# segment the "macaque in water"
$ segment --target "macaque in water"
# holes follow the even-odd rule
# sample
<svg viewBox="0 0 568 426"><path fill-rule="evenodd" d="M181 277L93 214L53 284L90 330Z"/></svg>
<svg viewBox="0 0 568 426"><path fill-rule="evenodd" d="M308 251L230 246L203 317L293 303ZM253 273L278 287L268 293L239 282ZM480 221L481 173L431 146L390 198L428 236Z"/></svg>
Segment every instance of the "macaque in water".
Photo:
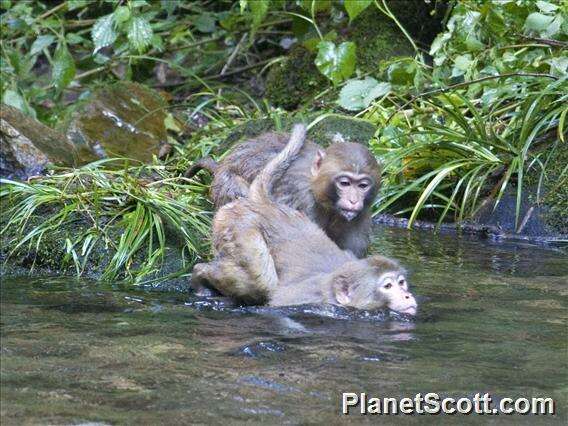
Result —
<svg viewBox="0 0 568 426"><path fill-rule="evenodd" d="M275 180L271 190L272 197L277 203L286 205L304 213L314 222L341 248L350 251L360 258L364 256L368 248L371 229L371 218L370 209L379 188L381 168L375 158L366 147L356 143L340 142L332 144L325 150L313 142L307 141L294 158L293 162ZM260 170L286 146L288 135L275 133L267 133L239 144L218 164L209 157L202 159L189 169L185 176L192 177L201 169L206 169L213 173L211 196L217 209L229 202L247 196L250 184L258 174Z"/></svg>
<svg viewBox="0 0 568 426"><path fill-rule="evenodd" d="M213 288L223 294L247 303L267 303L272 306L293 305L311 303L325 303L367 310L385 308L414 315L417 308L416 300L409 290L405 272L395 261L378 255L359 260L352 252L340 249L322 230L303 213L272 198L272 185L300 155L305 136L305 127L297 125L293 130L289 143L273 157L253 181L248 189L246 196L226 204L217 211L213 225L214 261L195 265L192 278L192 286L197 289L205 287Z"/></svg>

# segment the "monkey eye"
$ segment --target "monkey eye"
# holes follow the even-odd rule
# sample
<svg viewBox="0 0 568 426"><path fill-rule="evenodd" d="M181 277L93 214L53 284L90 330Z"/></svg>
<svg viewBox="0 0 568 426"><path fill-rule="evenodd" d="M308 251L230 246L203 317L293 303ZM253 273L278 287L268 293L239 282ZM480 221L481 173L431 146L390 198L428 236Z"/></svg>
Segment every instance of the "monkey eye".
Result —
<svg viewBox="0 0 568 426"><path fill-rule="evenodd" d="M404 279L400 279L399 281L399 285L402 286L405 284L405 280Z"/></svg>
<svg viewBox="0 0 568 426"><path fill-rule="evenodd" d="M364 190L368 189L370 185L368 185L370 184L366 182L362 182L358 184L359 188Z"/></svg>
<svg viewBox="0 0 568 426"><path fill-rule="evenodd" d="M339 181L339 185L343 187L345 187L350 186L351 182L350 181L346 179L343 179Z"/></svg>
<svg viewBox="0 0 568 426"><path fill-rule="evenodd" d="M392 286L392 284L390 283L388 283L383 286L385 289L390 289Z"/></svg>

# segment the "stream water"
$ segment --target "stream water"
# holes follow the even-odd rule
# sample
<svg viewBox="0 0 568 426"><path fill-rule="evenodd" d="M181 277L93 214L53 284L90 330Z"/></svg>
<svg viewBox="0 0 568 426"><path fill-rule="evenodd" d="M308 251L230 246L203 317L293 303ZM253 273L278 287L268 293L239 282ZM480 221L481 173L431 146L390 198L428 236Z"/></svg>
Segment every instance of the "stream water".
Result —
<svg viewBox="0 0 568 426"><path fill-rule="evenodd" d="M321 423L338 424L346 420L376 423L457 423L564 424L568 418L568 255L561 251L524 244L496 242L380 227L374 240L374 251L397 258L411 271L411 282L422 306L416 320L377 313L367 315L340 310L311 307L282 310L234 308L214 300L196 300L186 294L127 289L68 278L3 278L1 285L1 424L158 424ZM497 401L506 397L552 397L556 403L556 416L476 416L361 416L355 411L347 418L340 414L341 392L365 392L371 397L412 397L417 393L435 392L456 398L488 393Z"/></svg>

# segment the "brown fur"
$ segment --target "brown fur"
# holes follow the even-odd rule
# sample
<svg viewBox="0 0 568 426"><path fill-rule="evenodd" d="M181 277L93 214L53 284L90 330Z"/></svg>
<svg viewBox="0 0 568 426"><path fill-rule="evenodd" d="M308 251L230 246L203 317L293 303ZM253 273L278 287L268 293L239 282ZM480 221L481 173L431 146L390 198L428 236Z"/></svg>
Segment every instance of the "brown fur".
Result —
<svg viewBox="0 0 568 426"><path fill-rule="evenodd" d="M296 127L288 146L273 158L253 182L250 188L249 197L230 202L219 209L214 218L213 232L214 259L211 263L196 265L191 282L194 287L209 286L224 294L249 303L260 303L267 302L272 305L288 305L308 303L329 303L367 309L391 306L389 297L378 290L386 274L405 275L403 271L395 261L381 256L373 256L367 259L357 259L351 252L340 249L323 231L304 214L271 198L272 177L277 178L294 159L301 146L303 139L302 132ZM400 295L399 299L407 299L415 305L414 297L405 289L395 289Z"/></svg>
<svg viewBox="0 0 568 426"><path fill-rule="evenodd" d="M274 200L304 213L324 230L326 234L342 248L351 251L358 257L363 257L368 247L371 224L370 207L377 194L380 182L380 167L376 160L366 147L356 143L334 143L324 151L315 143L307 141L301 149L295 161L283 173L282 177L275 181L272 191ZM192 176L200 169L206 169L214 174L211 190L212 199L217 209L233 200L247 196L249 183L256 177L261 169L282 150L288 140L289 135L276 133L267 133L258 137L239 144L218 164L209 159L205 159L191 168L188 176ZM372 181L372 186L366 195L363 208L353 220L346 220L337 209L336 200L337 196L336 189L333 185L334 179L342 172L366 175ZM318 154L318 150L324 156L315 175L311 173Z"/></svg>

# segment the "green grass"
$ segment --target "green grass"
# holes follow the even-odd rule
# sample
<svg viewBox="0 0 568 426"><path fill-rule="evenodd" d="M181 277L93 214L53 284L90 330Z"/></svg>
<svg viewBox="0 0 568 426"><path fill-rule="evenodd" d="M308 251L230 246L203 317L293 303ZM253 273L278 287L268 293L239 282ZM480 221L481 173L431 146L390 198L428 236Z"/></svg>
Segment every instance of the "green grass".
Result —
<svg viewBox="0 0 568 426"><path fill-rule="evenodd" d="M164 165L138 165L116 169L111 166L124 163L124 159L98 161L77 169L64 170L57 174L29 183L1 180L0 198L8 200L11 209L5 213L8 219L0 232L3 234L14 229L20 230L11 241L8 253L13 254L22 249L37 251L45 237L63 227L77 222L79 218L89 225L79 227L80 232L60 242L79 275L84 272L94 248L98 244L108 247L111 254L110 260L105 266L101 278L107 280L124 279L137 282L159 269L167 246L167 230L181 237L183 243L181 249L190 266L199 255L206 253L211 214L204 186L181 177ZM45 215L45 220L31 224L31 218L38 214ZM143 260L139 263L135 261L140 253Z"/></svg>
<svg viewBox="0 0 568 426"><path fill-rule="evenodd" d="M398 214L410 214L409 227L426 208L436 210L439 224L452 212L456 221L472 218L486 199L493 198L497 205L508 186L514 185L516 193L516 225L519 221L521 201L526 187L525 177L529 171L536 170L540 182L545 178L548 156L554 153L553 145L567 146L565 122L568 102L568 80L565 78L543 87L537 83L529 93L518 98L514 95L505 96L488 110L484 110L479 99L472 101L457 91L418 101L411 106L416 114L406 125L407 131L398 133L385 144L374 143L375 151L384 155L385 168L390 181L377 202L378 212L391 209L403 200L408 204L408 197L413 200L412 207L399 209Z"/></svg>

